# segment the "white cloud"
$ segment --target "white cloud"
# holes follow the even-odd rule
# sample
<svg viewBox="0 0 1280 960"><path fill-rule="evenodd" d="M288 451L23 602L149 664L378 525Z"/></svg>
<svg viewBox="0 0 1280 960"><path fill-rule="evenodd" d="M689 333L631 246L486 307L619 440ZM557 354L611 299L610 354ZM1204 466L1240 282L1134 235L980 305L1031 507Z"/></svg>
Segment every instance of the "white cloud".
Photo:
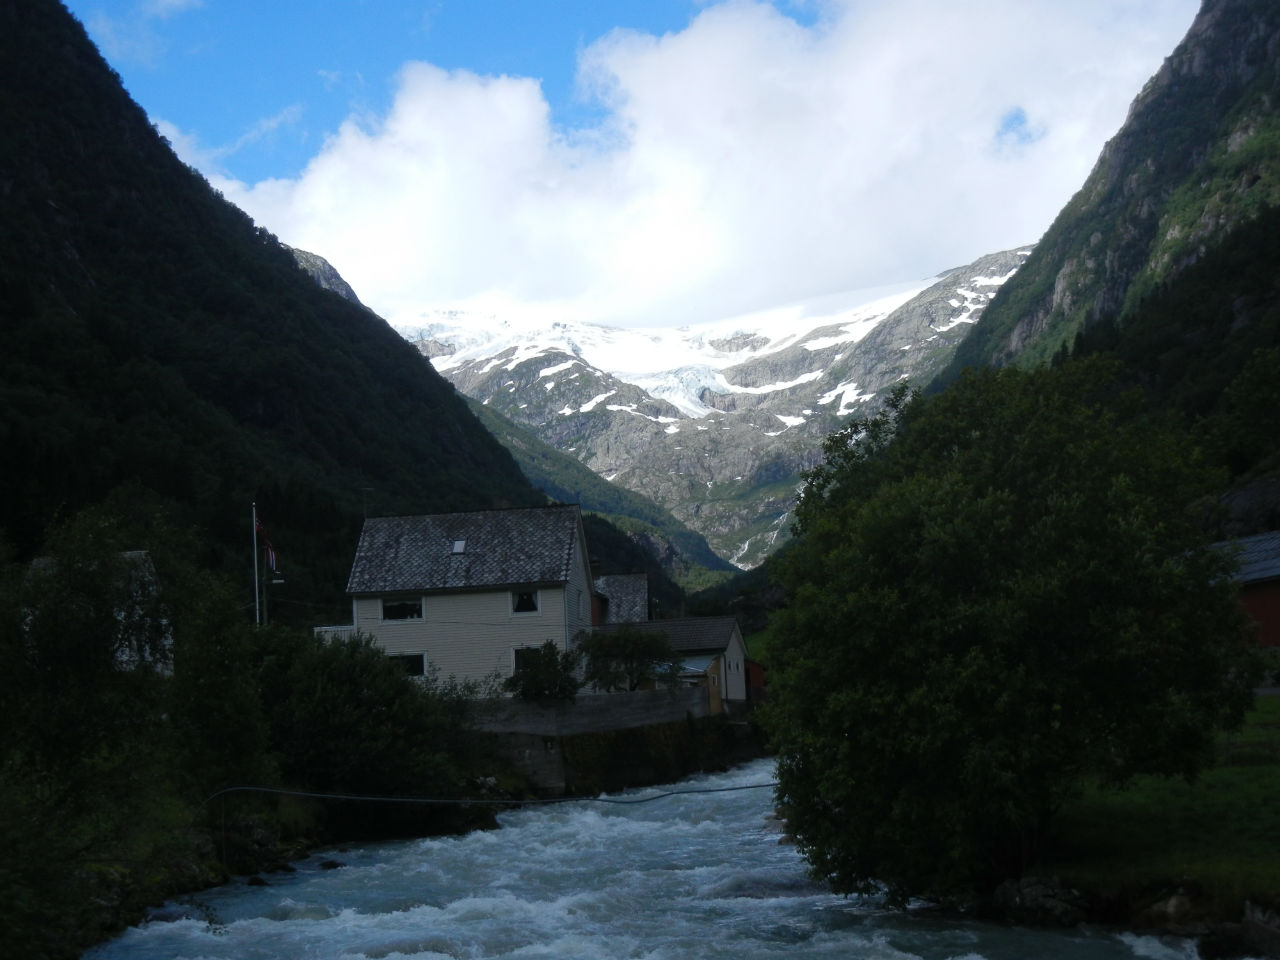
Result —
<svg viewBox="0 0 1280 960"><path fill-rule="evenodd" d="M170 143L179 157L202 172L215 186L224 187L236 193L244 187L231 179L225 169L225 161L247 146L269 138L280 129L297 125L303 116L304 109L299 103L285 108L274 115L261 118L231 143L218 146L209 146L202 143L194 136L183 131L171 123L162 119L155 121L156 128Z"/></svg>
<svg viewBox="0 0 1280 960"><path fill-rule="evenodd" d="M163 54L166 45L153 26L155 20L166 20L179 13L203 6L203 0L139 0L132 8L114 17L100 10L94 12L89 18L87 24L106 55L111 61L138 63L154 65Z"/></svg>
<svg viewBox="0 0 1280 960"><path fill-rule="evenodd" d="M528 310L625 323L676 323L713 319L815 295L924 276L991 251L1036 239L1082 181L1135 95L1184 33L1195 12L1196 0L956 0L889 0L824 3L815 26L803 27L766 3L733 0L704 7L686 29L660 37L616 31L582 50L580 88L606 107L606 120L596 129L567 133L555 127L537 80L489 77L412 62L401 69L392 108L383 116L352 116L332 135L298 178L240 185L193 159L226 194L284 240L328 257L368 304L394 322L410 323L425 308L462 305Z"/></svg>
<svg viewBox="0 0 1280 960"><path fill-rule="evenodd" d="M203 0L146 0L139 6L144 15L161 19L165 19L179 13L203 6Z"/></svg>

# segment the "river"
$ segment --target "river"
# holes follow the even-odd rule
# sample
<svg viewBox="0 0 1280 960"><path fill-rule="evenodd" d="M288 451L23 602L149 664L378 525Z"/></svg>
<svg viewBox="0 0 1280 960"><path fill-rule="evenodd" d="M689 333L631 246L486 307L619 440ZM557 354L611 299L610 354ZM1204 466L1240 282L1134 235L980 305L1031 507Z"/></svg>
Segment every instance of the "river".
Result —
<svg viewBox="0 0 1280 960"><path fill-rule="evenodd" d="M759 761L723 774L694 777L673 787L631 791L614 799L635 800L674 790L718 790L667 796L640 803L575 802L503 812L500 829L456 837L373 844L324 852L298 864L296 873L271 876L269 887L231 884L155 911L151 919L85 954L86 960L296 960L493 958L574 960L724 958L743 960L818 958L893 960L1013 960L1017 958L1191 960L1197 953L1191 941L1083 930L1062 932L1003 927L887 910L874 899L841 898L809 880L795 848L780 841L769 789L732 789L771 781L771 763ZM342 862L341 869L321 869L326 857Z"/></svg>

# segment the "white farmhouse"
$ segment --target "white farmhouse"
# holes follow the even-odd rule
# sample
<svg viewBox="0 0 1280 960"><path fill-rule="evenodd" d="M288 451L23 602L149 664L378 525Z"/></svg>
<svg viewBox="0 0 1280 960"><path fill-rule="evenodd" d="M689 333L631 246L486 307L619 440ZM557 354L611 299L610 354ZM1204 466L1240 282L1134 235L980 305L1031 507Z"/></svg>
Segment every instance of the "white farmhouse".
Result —
<svg viewBox="0 0 1280 960"><path fill-rule="evenodd" d="M551 639L559 649L569 649L577 633L591 628L592 604L590 567L579 508L575 505L431 515L371 518L364 522L347 587L353 606L353 626L319 629L327 633L362 632L415 675L434 665L442 676L468 680L512 676L523 651L536 649Z"/></svg>

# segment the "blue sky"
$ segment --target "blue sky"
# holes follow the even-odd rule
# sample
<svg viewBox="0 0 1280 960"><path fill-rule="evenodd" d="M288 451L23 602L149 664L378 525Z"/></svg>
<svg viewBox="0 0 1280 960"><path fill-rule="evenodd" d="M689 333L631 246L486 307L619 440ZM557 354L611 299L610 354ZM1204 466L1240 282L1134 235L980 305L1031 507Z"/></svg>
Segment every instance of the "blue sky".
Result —
<svg viewBox="0 0 1280 960"><path fill-rule="evenodd" d="M677 324L720 319L805 299L927 276L986 253L1035 240L1081 183L1137 92L1188 30L1198 0L620 0L464 0L67 0L127 87L183 158L282 240L326 256L369 304L394 323L413 326L441 309L524 312L635 325Z"/></svg>
<svg viewBox="0 0 1280 960"><path fill-rule="evenodd" d="M597 122L601 111L574 93L577 52L617 27L660 34L685 27L698 7L690 0L561 0L555 3L488 0L404 2L397 0L306 0L70 0L67 7L84 23L135 99L151 113L197 133L230 173L246 182L297 174L332 131L351 113L386 110L397 70L411 59L482 74L527 76L538 79L558 123L574 128Z"/></svg>

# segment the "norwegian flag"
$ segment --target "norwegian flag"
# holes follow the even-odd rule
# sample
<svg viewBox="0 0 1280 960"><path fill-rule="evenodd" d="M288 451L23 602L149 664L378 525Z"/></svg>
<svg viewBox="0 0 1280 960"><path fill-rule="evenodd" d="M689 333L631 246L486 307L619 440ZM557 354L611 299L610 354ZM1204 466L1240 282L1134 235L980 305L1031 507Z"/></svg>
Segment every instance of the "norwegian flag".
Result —
<svg viewBox="0 0 1280 960"><path fill-rule="evenodd" d="M272 571L278 573L278 564L276 552L270 542L266 537L264 528L260 520L256 520L256 525L257 533L265 551L265 556L267 567Z"/></svg>

